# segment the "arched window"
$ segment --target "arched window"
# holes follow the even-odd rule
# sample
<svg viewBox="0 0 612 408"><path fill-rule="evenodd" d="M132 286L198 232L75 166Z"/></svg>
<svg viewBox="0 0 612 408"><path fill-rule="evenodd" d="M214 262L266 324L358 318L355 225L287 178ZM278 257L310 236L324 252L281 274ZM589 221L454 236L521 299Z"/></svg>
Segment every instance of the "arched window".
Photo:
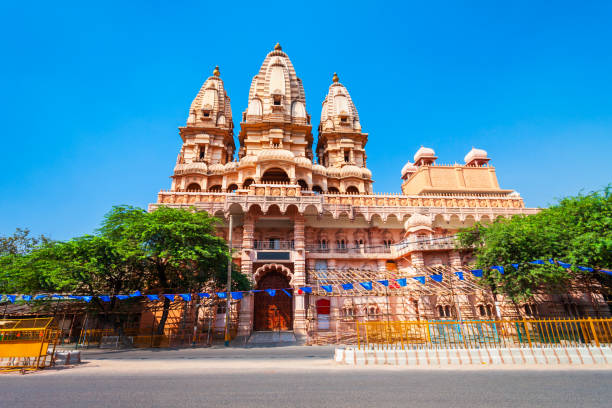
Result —
<svg viewBox="0 0 612 408"><path fill-rule="evenodd" d="M215 185L209 188L209 192L222 192L222 188L221 185Z"/></svg>
<svg viewBox="0 0 612 408"><path fill-rule="evenodd" d="M235 184L231 184L227 189L228 192L232 192L238 189L238 186Z"/></svg>
<svg viewBox="0 0 612 408"><path fill-rule="evenodd" d="M486 305L487 317L492 317L493 315L493 310L492 305L488 304Z"/></svg>
<svg viewBox="0 0 612 408"><path fill-rule="evenodd" d="M479 311L479 315L482 317L485 317L486 315L486 311L484 305L479 305L478 307Z"/></svg>
<svg viewBox="0 0 612 408"><path fill-rule="evenodd" d="M439 305L440 306L437 306L438 315L439 317L443 317L445 316L445 312L443 306Z"/></svg>
<svg viewBox="0 0 612 408"><path fill-rule="evenodd" d="M245 189L249 187L250 185L254 183L254 180L251 178L249 178L245 180L243 184L243 188Z"/></svg>
<svg viewBox="0 0 612 408"><path fill-rule="evenodd" d="M308 190L308 184L303 179L299 179L298 182L301 188L301 190Z"/></svg>
<svg viewBox="0 0 612 408"><path fill-rule="evenodd" d="M262 179L262 183L289 183L289 178L285 171L279 168L273 168L266 171L263 175Z"/></svg>
<svg viewBox="0 0 612 408"><path fill-rule="evenodd" d="M187 187L187 191L200 191L201 189L200 185L197 183L190 183Z"/></svg>
<svg viewBox="0 0 612 408"><path fill-rule="evenodd" d="M445 308L445 316L447 317L451 317L451 309L449 305L446 305Z"/></svg>
<svg viewBox="0 0 612 408"><path fill-rule="evenodd" d="M317 185L315 185L312 187L312 191L316 193L321 194L323 193L323 191L321 187Z"/></svg>
<svg viewBox="0 0 612 408"><path fill-rule="evenodd" d="M525 315L528 316L532 317L537 315L538 311L537 310L537 306L534 304L525 304L523 307Z"/></svg>
<svg viewBox="0 0 612 408"><path fill-rule="evenodd" d="M341 239L336 241L337 247L339 249L346 249L346 244L344 239Z"/></svg>
<svg viewBox="0 0 612 408"><path fill-rule="evenodd" d="M358 188L354 186L349 186L346 191L349 194L358 194L359 192Z"/></svg>
<svg viewBox="0 0 612 408"><path fill-rule="evenodd" d="M338 194L339 192L339 190L335 187L329 187L328 189L328 193L333 194Z"/></svg>
<svg viewBox="0 0 612 408"><path fill-rule="evenodd" d="M390 248L390 247L392 244L393 243L392 240L386 239L384 241L383 239L383 244L385 248Z"/></svg>

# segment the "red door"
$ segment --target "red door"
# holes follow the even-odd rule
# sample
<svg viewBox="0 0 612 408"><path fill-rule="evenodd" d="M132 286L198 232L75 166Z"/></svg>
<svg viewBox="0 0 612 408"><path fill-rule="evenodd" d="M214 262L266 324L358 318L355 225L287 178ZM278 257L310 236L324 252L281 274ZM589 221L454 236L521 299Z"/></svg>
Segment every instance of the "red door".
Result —
<svg viewBox="0 0 612 408"><path fill-rule="evenodd" d="M288 330L292 330L292 314L293 310L292 303L292 298L279 289L289 288L289 283L286 277L282 274L276 271L271 271L259 281L257 289L265 291L255 293L254 316L254 330L259 331ZM264 289L276 289L275 296L270 296ZM292 290L286 289L291 294Z"/></svg>

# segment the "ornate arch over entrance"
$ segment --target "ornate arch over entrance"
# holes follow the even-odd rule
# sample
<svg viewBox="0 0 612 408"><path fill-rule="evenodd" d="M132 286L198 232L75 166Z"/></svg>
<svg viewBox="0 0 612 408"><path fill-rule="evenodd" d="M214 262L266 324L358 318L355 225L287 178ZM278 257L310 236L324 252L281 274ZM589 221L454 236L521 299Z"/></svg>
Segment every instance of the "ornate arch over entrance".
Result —
<svg viewBox="0 0 612 408"><path fill-rule="evenodd" d="M291 282L293 275L287 267L277 264L269 264L258 268L254 275L257 289L263 292L255 292L254 303L254 325L253 329L256 331L292 330L293 324L293 298L289 296L280 289L286 289L290 294L292 293ZM272 297L265 289L277 289Z"/></svg>

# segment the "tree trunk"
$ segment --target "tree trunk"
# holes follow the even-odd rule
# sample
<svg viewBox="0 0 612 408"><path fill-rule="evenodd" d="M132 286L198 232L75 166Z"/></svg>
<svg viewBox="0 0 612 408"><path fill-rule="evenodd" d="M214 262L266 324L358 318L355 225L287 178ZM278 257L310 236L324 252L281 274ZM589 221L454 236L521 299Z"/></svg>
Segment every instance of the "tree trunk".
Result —
<svg viewBox="0 0 612 408"><path fill-rule="evenodd" d="M157 328L157 335L163 335L164 333L165 326L169 312L170 304L171 303L169 299L165 297L164 296L163 310L162 315L160 319L159 324Z"/></svg>

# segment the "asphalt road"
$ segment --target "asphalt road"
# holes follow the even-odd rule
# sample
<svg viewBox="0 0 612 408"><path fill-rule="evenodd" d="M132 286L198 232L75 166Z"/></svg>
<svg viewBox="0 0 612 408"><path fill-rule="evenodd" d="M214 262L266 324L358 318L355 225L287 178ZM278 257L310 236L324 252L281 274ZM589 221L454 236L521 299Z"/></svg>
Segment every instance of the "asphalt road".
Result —
<svg viewBox="0 0 612 408"><path fill-rule="evenodd" d="M433 407L610 407L612 399L612 370L504 370L482 368L456 371L437 369L406 370L394 368L374 369L370 367L358 369L334 365L331 361L332 348L294 347L273 349L219 349L168 351L133 351L114 353L87 353L89 362L80 366L25 375L0 375L0 407L159 407L170 408L226 406L253 407Z"/></svg>

